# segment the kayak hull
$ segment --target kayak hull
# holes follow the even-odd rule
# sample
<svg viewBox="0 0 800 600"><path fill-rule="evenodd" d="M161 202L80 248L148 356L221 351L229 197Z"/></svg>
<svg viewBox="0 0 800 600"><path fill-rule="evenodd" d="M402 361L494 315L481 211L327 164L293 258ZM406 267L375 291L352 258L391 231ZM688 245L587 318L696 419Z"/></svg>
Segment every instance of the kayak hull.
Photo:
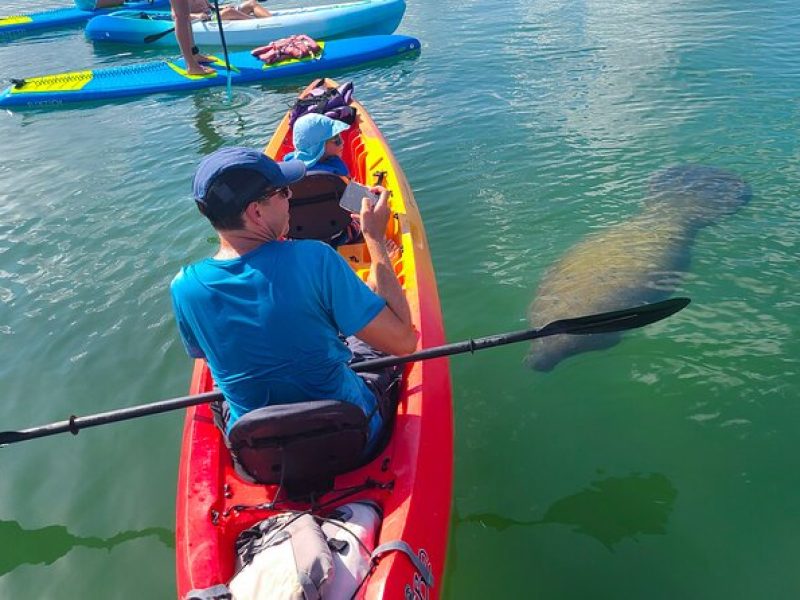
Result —
<svg viewBox="0 0 800 600"><path fill-rule="evenodd" d="M305 34L316 39L333 39L365 35L381 35L393 33L399 25L405 11L405 0L362 0L355 2L272 11L272 17L246 20L223 21L223 31L227 45L255 47L294 34ZM174 25L169 12L155 13L127 10L93 18L86 27L86 37L97 42L106 42L177 47L177 41L173 31ZM199 45L220 46L221 42L217 21L213 20L194 23L192 27L195 42Z"/></svg>
<svg viewBox="0 0 800 600"><path fill-rule="evenodd" d="M440 358L406 365L392 438L386 447L368 464L336 478L334 490L318 499L320 505L334 499L333 505L368 499L380 504L384 517L376 544L403 540L434 575L430 586L424 582L410 558L399 552L383 555L355 598L439 598L451 517L453 417L448 358ZM240 531L277 512L263 507L274 500L278 486L246 483L237 476L207 404L187 409L182 445L177 492L176 558L178 595L182 598L189 591L228 582L234 571L234 543ZM431 257L420 214L408 182L382 135L361 105L354 103L358 113L357 123L343 134L346 150L344 158L357 182L374 183L379 172L385 171L384 184L391 192L391 209L397 216L389 222L388 236L403 249L395 262L420 338L419 347L439 346L445 342L442 318ZM279 159L291 148L287 116L279 126L265 153ZM191 386L191 394L212 390L214 382L204 361L196 361ZM363 279L368 271L368 254L357 256L359 245L341 247L340 251ZM293 503L279 508L308 509L307 505ZM333 81L323 80L325 86L336 87ZM343 498L342 490L357 490ZM364 488L370 480L375 485Z"/></svg>
<svg viewBox="0 0 800 600"><path fill-rule="evenodd" d="M89 11L80 10L76 7L59 8L40 12L0 17L0 41L5 41L18 35L48 29L83 23L99 15L104 15L117 11L121 8L137 11L163 10L169 8L169 0L141 0L134 2L126 2L123 7L119 7Z"/></svg>
<svg viewBox="0 0 800 600"><path fill-rule="evenodd" d="M200 76L186 74L184 60L166 61L154 61L124 66L73 72L24 79L0 93L0 107L45 107L85 101L105 101L154 93L190 91L203 88L226 85L227 71L223 58L218 58L211 66L215 69L214 75ZM418 50L421 44L416 38L398 35L386 35L334 40L323 44L322 55L315 59L290 60L268 66L247 52L236 52L229 55L232 70L230 82L234 85L300 76L353 66L372 61L389 58Z"/></svg>

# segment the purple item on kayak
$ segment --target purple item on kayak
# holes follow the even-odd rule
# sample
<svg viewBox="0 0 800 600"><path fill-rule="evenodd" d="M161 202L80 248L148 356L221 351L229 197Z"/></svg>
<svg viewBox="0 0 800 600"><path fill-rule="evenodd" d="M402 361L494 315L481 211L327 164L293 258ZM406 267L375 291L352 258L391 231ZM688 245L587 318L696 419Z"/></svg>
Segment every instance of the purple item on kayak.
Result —
<svg viewBox="0 0 800 600"><path fill-rule="evenodd" d="M353 82L347 82L335 89L326 89L322 87L312 89L308 97L297 100L291 111L290 118L290 127L302 115L310 113L317 113L351 124L355 121L356 110L349 105L353 97Z"/></svg>

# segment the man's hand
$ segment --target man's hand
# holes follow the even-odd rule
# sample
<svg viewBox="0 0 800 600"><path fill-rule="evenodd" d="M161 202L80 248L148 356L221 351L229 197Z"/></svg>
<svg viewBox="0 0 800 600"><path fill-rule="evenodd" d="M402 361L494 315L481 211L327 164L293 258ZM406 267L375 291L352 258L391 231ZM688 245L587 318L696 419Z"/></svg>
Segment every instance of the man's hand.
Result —
<svg viewBox="0 0 800 600"><path fill-rule="evenodd" d="M365 238L383 242L390 215L388 200L389 194L387 190L380 186L375 186L369 189L371 192L379 194L379 198L373 206L368 198L363 198L360 216L362 231Z"/></svg>

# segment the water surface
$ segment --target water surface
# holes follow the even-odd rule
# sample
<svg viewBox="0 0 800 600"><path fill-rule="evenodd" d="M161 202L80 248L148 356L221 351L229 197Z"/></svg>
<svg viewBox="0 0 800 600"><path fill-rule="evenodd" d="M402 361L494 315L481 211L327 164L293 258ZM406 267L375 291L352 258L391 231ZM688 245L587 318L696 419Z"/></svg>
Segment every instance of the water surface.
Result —
<svg viewBox="0 0 800 600"><path fill-rule="evenodd" d="M446 598L795 598L800 593L797 444L800 416L797 249L799 232L800 4L792 0L672 2L535 1L481 2L411 0L399 32L418 36L424 44L419 57L334 74L355 81L356 91L390 142L415 191L430 239L449 340L522 328L533 293L546 269L587 234L622 222L639 211L649 173L675 163L704 163L739 173L753 187L753 200L739 212L700 232L677 293L694 299L690 308L664 322L628 334L613 348L569 358L549 373L530 372L521 365L526 348L516 345L452 360L457 450L453 532L446 579ZM70 109L0 114L0 379L0 427L5 430L185 394L191 369L171 319L167 286L180 265L212 253L211 231L189 201L191 174L202 156L224 145L262 146L305 81L238 88L230 105L223 88ZM182 414L175 413L0 449L0 598L169 598L174 592L174 500ZM143 55L123 48L94 49L77 27L0 44L0 79L129 62ZM48 6L46 0L9 0L2 12ZM148 58L173 55L169 50L153 50Z"/></svg>

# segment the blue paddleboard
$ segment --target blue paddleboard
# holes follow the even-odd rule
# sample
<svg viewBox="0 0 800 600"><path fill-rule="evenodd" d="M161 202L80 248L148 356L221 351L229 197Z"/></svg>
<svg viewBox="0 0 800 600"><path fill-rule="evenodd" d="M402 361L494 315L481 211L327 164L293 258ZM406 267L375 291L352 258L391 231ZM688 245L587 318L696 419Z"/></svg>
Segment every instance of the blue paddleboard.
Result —
<svg viewBox="0 0 800 600"><path fill-rule="evenodd" d="M183 91L226 85L227 73L224 58L218 55L210 66L216 71L208 75L191 75L186 72L184 60L153 61L123 66L64 73L14 80L11 86L0 93L0 107L23 106L57 106L71 102L109 100L155 93ZM251 55L248 51L231 53L229 57L232 71L231 80L234 85L260 81L316 74L409 53L419 49L421 44L416 38L402 35L379 35L320 42L321 52L314 58L291 59L268 65Z"/></svg>

